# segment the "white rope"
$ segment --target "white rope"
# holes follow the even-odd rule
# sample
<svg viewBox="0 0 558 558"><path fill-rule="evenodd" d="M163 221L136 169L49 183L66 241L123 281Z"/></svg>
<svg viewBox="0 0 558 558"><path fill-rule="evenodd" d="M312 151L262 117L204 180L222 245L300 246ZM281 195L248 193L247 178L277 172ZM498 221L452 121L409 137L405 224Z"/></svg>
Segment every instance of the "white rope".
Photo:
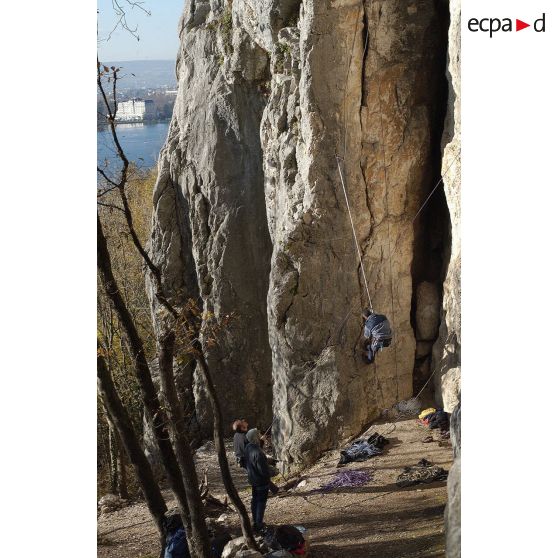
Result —
<svg viewBox="0 0 558 558"><path fill-rule="evenodd" d="M432 378L437 370L435 367L430 376L425 383L421 389L421 390L417 393L418 394L411 399L417 400L420 395L424 390L429 383Z"/></svg>
<svg viewBox="0 0 558 558"><path fill-rule="evenodd" d="M443 179L453 164L457 159L460 154L460 149L454 157L450 164L444 172L424 202L415 215L412 222L413 223L424 208L440 184L442 183Z"/></svg>
<svg viewBox="0 0 558 558"><path fill-rule="evenodd" d="M351 211L347 193L344 180L343 174L340 163L340 157L336 154L336 160L345 199L350 220L356 250L359 258L362 275L368 298L370 307L370 311L374 312L373 311L372 302L367 280L363 262L361 252L356 233Z"/></svg>

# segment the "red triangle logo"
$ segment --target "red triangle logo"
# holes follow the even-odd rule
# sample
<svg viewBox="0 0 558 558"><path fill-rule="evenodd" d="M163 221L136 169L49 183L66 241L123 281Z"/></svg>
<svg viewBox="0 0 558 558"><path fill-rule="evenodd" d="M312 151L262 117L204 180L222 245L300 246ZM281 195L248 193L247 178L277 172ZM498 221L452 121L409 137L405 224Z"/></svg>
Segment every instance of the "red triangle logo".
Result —
<svg viewBox="0 0 558 558"><path fill-rule="evenodd" d="M516 31L519 31L524 29L531 26L530 25L530 24L523 22L522 20L516 19Z"/></svg>

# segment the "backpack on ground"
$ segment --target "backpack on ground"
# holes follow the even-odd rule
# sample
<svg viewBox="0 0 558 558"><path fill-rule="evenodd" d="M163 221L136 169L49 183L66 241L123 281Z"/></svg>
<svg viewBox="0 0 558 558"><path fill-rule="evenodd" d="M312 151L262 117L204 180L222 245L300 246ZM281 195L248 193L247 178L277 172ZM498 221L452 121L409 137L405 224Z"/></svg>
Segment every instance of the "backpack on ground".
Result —
<svg viewBox="0 0 558 558"><path fill-rule="evenodd" d="M182 526L171 534L167 535L164 558L190 558L190 554L188 548L185 531Z"/></svg>
<svg viewBox="0 0 558 558"><path fill-rule="evenodd" d="M294 525L281 525L276 527L268 527L265 534L265 542L272 550L286 550L294 553L299 552L304 549L305 543L305 539L299 530Z"/></svg>

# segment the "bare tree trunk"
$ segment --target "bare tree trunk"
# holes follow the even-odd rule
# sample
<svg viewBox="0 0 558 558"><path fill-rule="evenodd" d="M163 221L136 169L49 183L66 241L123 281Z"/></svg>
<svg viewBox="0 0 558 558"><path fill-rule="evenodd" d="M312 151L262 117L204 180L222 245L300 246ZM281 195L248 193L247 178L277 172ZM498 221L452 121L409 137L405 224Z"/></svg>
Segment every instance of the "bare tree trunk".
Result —
<svg viewBox="0 0 558 558"><path fill-rule="evenodd" d="M171 488L183 510L188 510L188 505L182 477L166 428L164 414L161 408L144 351L143 344L130 314L118 289L112 270L110 257L99 217L97 215L97 264L102 283L106 294L112 305L126 335L132 357L134 369L140 387L147 420L149 425L153 432ZM188 531L191 522L187 521L185 525Z"/></svg>
<svg viewBox="0 0 558 558"><path fill-rule="evenodd" d="M128 487L127 482L126 461L126 457L122 447L122 443L119 437L117 439L117 466L118 488L118 495L123 499L129 499Z"/></svg>
<svg viewBox="0 0 558 558"><path fill-rule="evenodd" d="M127 480L125 454L122 447L122 443L114 425L107 411L107 422L109 431L110 463L110 491L113 495L117 493L123 499L128 499L129 495L127 485Z"/></svg>
<svg viewBox="0 0 558 558"><path fill-rule="evenodd" d="M255 550L259 549L254 537L249 517L246 509L239 495L232 478L226 453L226 449L224 441L224 428L221 409L206 359L200 341L195 341L194 346L196 350L196 360L200 366L205 380L208 395L212 406L214 421L214 440L218 456L218 460L224 485L229 498L235 507L239 516L244 537L249 547Z"/></svg>
<svg viewBox="0 0 558 558"><path fill-rule="evenodd" d="M118 468L117 463L118 459L117 454L117 436L113 425L108 415L107 417L109 440L109 449L110 461L109 465L110 491L111 494L116 494L118 485Z"/></svg>
<svg viewBox="0 0 558 558"><path fill-rule="evenodd" d="M210 558L210 542L204 518L203 505L198 486L198 480L193 455L190 449L184 412L179 401L174 380L173 367L173 359L175 336L173 332L169 332L159 339L159 367L162 390L169 409L169 430L170 436L184 480L190 515L191 525L191 536L187 537L192 556Z"/></svg>
<svg viewBox="0 0 558 558"><path fill-rule="evenodd" d="M137 439L130 419L127 414L115 388L114 384L103 357L99 354L97 358L97 366L98 388L110 418L123 443L129 458L135 470L148 508L154 520L159 532L161 547L164 551L165 541L165 514L167 508L148 461Z"/></svg>

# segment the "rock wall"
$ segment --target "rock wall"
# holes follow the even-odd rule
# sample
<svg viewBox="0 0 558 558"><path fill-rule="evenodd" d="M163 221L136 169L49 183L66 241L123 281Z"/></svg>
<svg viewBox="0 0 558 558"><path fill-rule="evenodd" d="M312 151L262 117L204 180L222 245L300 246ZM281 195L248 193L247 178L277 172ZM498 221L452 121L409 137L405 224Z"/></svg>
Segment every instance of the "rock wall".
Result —
<svg viewBox="0 0 558 558"><path fill-rule="evenodd" d="M205 309L219 315L234 312L239 316L208 353L228 419L242 414L262 428L273 418L273 435L279 458L286 469L311 461L323 450L333 446L398 401L413 396L413 375L417 350L429 357L440 318L440 298L430 296L435 289L412 278L421 229L414 217L440 173L440 107L445 108L445 67L447 2L435 0L187 0L180 27L181 45L177 63L179 91L167 142L160 156L151 250L163 270L165 287L178 303L190 297L198 298ZM374 309L388 315L395 333L393 346L379 354L373 367L364 364L361 357L362 308L370 305L367 286ZM365 284L357 255L337 162L341 167L364 265ZM196 388L197 415L202 428L209 419L201 385ZM452 320L451 283L444 294L444 328ZM416 345L416 321L420 324L421 348ZM455 273L455 256L449 266Z"/></svg>
<svg viewBox="0 0 558 558"><path fill-rule="evenodd" d="M461 558L461 413L460 402L458 402L452 414L450 424L451 439L454 451L454 462L450 470L447 483L448 491L448 501L445 511L446 543L446 558Z"/></svg>
<svg viewBox="0 0 558 558"><path fill-rule="evenodd" d="M443 405L446 411L451 412L456 403L460 390L461 332L461 239L460 235L461 215L461 111L460 100L461 6L460 0L450 0L450 26L449 30L447 78L449 86L448 107L442 143L443 151L442 170L444 190L450 215L451 227L451 251L443 289L443 306L439 336L433 352L434 361L437 403Z"/></svg>
<svg viewBox="0 0 558 558"><path fill-rule="evenodd" d="M227 421L241 416L265 428L271 423L271 358L268 340L266 304L271 248L265 215L262 164L259 129L263 107L263 96L259 89L267 70L267 57L264 51L233 25L231 12L223 2L186 1L184 14L179 26L181 44L177 62L178 94L167 140L159 158L159 176L154 195L154 215L151 250L162 266L166 289L180 302L192 297L200 300L204 311L223 317L234 313L235 317L227 329L218 334L215 346L208 347L207 356ZM205 432L209 431L211 414L197 375L195 389L198 420Z"/></svg>
<svg viewBox="0 0 558 558"><path fill-rule="evenodd" d="M309 461L321 450L334 445L399 400L411 397L415 339L411 321L412 280L411 271L415 233L412 220L433 177L431 117L440 94L437 88L443 68L438 55L444 32L434 2L346 2L302 2L298 25L281 29L273 55L271 93L262 122L267 211L273 247L269 295L269 331L273 356L275 441L284 465ZM380 354L374 367L363 365L360 348L361 310L369 304L352 237L351 227L335 155L342 157L347 193L361 250L373 308L389 316L395 331L394 346Z"/></svg>
<svg viewBox="0 0 558 558"><path fill-rule="evenodd" d="M433 356L437 382L436 391L438 402L443 404L445 411L452 413L450 427L455 459L448 477L448 503L446 507L446 558L460 558L461 554L461 354L461 282L461 238L460 234L461 216L461 109L460 105L461 73L460 59L461 49L461 0L450 0L450 24L448 34L448 81L449 85L448 108L444 131L442 173L444 177L444 188L451 221L451 251L443 291L443 309L439 336Z"/></svg>

